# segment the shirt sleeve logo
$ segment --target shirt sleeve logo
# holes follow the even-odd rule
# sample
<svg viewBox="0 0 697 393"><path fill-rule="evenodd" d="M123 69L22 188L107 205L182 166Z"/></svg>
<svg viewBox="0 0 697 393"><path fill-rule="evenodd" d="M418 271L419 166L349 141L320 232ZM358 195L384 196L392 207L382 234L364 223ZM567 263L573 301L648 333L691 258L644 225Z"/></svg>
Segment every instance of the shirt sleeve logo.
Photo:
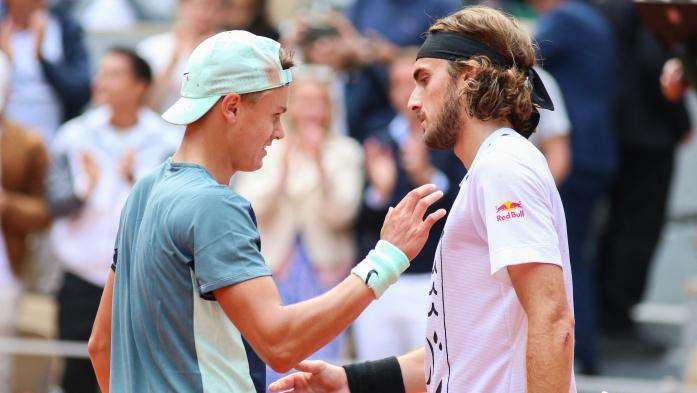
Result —
<svg viewBox="0 0 697 393"><path fill-rule="evenodd" d="M496 206L496 217L497 221L504 221L516 218L520 218L524 217L524 212L522 203L520 201L514 202L507 200L499 206Z"/></svg>

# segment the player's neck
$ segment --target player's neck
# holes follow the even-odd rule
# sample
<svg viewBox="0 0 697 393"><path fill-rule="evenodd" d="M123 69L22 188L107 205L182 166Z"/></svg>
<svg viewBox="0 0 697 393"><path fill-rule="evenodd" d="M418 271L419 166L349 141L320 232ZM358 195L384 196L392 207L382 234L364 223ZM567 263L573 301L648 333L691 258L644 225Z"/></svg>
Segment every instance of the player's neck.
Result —
<svg viewBox="0 0 697 393"><path fill-rule="evenodd" d="M202 129L194 129L190 124L186 131L182 142L172 158L173 162L190 163L199 165L205 168L219 184L227 185L234 172L229 166L226 157L222 156L220 149L215 148L215 144L207 143L205 134Z"/></svg>
<svg viewBox="0 0 697 393"><path fill-rule="evenodd" d="M458 140L453 150L456 155L467 169L469 170L481 145L486 139L490 135L497 130L503 128L511 128L510 122L506 120L497 120L483 121L473 118L466 118L465 126L459 134Z"/></svg>

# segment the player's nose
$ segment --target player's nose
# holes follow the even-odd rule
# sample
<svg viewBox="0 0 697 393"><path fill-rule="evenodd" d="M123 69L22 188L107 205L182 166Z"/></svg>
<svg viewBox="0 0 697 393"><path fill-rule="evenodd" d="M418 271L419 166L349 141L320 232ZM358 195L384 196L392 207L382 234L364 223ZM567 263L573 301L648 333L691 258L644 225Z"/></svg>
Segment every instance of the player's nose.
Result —
<svg viewBox="0 0 697 393"><path fill-rule="evenodd" d="M411 94L407 105L410 110L416 112L420 111L422 107L422 104L420 94L417 90L419 89L414 89Z"/></svg>

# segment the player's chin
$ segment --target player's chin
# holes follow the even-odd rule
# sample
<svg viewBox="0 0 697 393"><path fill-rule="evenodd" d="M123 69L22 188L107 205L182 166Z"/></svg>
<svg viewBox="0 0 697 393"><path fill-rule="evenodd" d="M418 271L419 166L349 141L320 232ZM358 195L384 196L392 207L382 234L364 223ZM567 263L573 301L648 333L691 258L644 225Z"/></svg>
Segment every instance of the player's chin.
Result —
<svg viewBox="0 0 697 393"><path fill-rule="evenodd" d="M255 161L251 162L250 162L243 166L238 168L237 170L243 172L253 172L262 168L263 162L262 163L262 158L260 158Z"/></svg>
<svg viewBox="0 0 697 393"><path fill-rule="evenodd" d="M255 163L252 168L251 171L255 171L261 169L263 165L263 158L265 157L260 157Z"/></svg>

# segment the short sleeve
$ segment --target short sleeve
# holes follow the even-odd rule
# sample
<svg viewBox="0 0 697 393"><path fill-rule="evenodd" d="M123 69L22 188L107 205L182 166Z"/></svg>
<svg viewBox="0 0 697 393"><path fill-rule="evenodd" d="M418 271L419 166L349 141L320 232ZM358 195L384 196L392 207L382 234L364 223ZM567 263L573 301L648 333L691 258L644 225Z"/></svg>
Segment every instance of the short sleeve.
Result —
<svg viewBox="0 0 697 393"><path fill-rule="evenodd" d="M218 195L205 198L197 202L206 208L196 209L191 227L193 231L193 268L200 295L208 299L213 299L212 292L217 289L258 277L272 275L260 252L261 245L252 210L248 202L239 196L222 196Z"/></svg>
<svg viewBox="0 0 697 393"><path fill-rule="evenodd" d="M547 263L563 266L550 196L553 180L545 178L545 174L535 167L518 161L509 156L499 161L490 160L479 168L477 183L477 193L480 211L485 225L490 257L491 273L494 277L502 282L510 284L507 266L529 263Z"/></svg>
<svg viewBox="0 0 697 393"><path fill-rule="evenodd" d="M121 242L123 235L122 235L124 224L125 216L130 204L130 196L120 214L119 224L116 238L114 246L114 250L112 258L111 271L116 272L117 265L119 257L119 249L121 246Z"/></svg>

